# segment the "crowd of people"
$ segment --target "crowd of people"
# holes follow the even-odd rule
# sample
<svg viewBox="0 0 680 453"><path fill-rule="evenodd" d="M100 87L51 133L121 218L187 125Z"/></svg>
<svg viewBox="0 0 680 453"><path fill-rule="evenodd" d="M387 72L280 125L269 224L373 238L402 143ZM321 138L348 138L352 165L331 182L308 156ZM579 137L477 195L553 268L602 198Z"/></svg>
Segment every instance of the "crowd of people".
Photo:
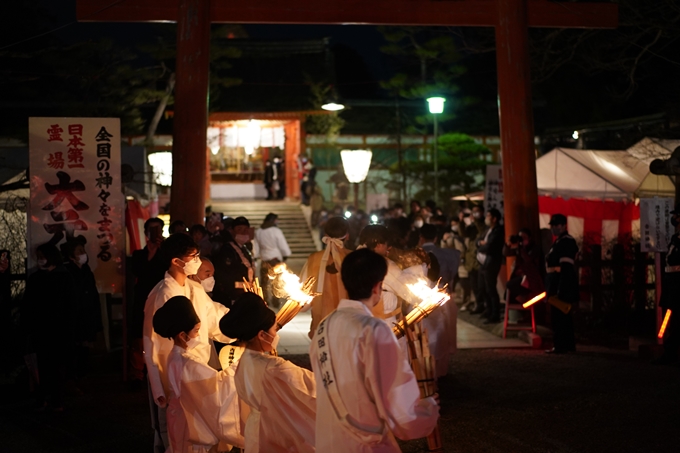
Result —
<svg viewBox="0 0 680 453"><path fill-rule="evenodd" d="M274 310L278 301L266 288L268 269L290 257L291 251L273 213L269 213L257 230L246 217L225 217L218 212L206 218L205 224L189 227L177 219L169 227L170 237L163 237L164 221L154 217L144 223L145 247L132 253L127 264L129 290L129 377L133 385L148 388L157 451L179 452L245 449L249 452L290 451L358 451L400 451L395 440L425 437L434 427L439 413L436 398L421 399L417 382L409 366L406 339L397 340L390 326L420 301L407 284L422 281L455 297L457 285L461 294L460 308L486 317L488 323L500 322L500 297L495 283L506 256L515 256L507 296L521 302L544 288L543 271L548 270L547 293L569 303L575 302L573 285L569 285L577 246L566 230L566 218L558 214L550 220L556 240L546 258L547 268L527 228L505 240L500 211L475 205L448 217L434 203L413 201L407 214L401 204L369 215L357 210L336 210L320 217L323 249L309 256L299 277L315 277L317 295L307 308L311 311L311 372L276 356L278 337ZM99 298L82 240L76 238L56 247L45 243L35 250L40 270L29 277L22 306L22 321L27 328L39 378L35 380L39 407L63 410L63 383L87 373L87 351L101 327ZM447 303L424 320L438 378L448 373L450 355L456 351L457 303ZM573 327L570 316L555 313L555 353L574 350ZM265 298L245 290L256 279L258 265ZM57 348L49 341L59 337L64 347Z"/></svg>

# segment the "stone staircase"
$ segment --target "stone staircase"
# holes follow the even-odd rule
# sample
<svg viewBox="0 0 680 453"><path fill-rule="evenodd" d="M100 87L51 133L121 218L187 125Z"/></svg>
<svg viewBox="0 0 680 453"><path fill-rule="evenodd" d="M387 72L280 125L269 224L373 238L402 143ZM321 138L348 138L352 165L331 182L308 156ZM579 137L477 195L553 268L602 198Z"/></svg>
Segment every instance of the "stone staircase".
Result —
<svg viewBox="0 0 680 453"><path fill-rule="evenodd" d="M272 212L278 215L278 226L282 230L291 249L292 254L291 258L295 260L305 260L312 253L317 251L316 246L306 219L299 202L253 200L243 201L228 201L212 200L211 206L214 212L221 212L225 215L232 217L245 216L249 221L252 227L259 228L264 218L268 213Z"/></svg>

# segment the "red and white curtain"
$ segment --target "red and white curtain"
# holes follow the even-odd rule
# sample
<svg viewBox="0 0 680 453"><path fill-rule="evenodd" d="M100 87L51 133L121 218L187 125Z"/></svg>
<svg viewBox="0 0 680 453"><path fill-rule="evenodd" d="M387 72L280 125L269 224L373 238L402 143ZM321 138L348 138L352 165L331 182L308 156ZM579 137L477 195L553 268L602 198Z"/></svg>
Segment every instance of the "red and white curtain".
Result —
<svg viewBox="0 0 680 453"><path fill-rule="evenodd" d="M615 243L630 243L631 239L640 239L640 213L639 206L630 201L601 200L577 198L565 199L561 197L539 196L539 214L540 228L549 228L548 223L552 214L560 213L567 217L567 225L569 233L579 242L609 246Z"/></svg>

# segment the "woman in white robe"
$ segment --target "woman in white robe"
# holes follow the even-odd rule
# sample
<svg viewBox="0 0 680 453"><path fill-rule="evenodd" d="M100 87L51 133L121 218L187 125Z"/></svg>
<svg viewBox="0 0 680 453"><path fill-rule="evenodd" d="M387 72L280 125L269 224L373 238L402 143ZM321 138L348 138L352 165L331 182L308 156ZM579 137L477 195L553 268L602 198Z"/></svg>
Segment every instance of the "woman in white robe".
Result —
<svg viewBox="0 0 680 453"><path fill-rule="evenodd" d="M224 334L233 338L237 338L246 344L246 349L241 357L235 377L236 390L240 399L251 408L245 427L245 452L250 453L267 453L288 452L311 453L315 451L316 386L313 373L272 354L276 347L279 338L274 313L268 308L260 297L252 293L246 293L236 300L231 310L220 322L220 328Z"/></svg>
<svg viewBox="0 0 680 453"><path fill-rule="evenodd" d="M159 336L173 340L174 345L167 359L168 397L168 405L166 414L168 435L172 453L205 453L219 451L230 450L232 445L242 448L245 442L240 432L239 406L234 381L235 366L218 372L203 362L202 358L194 352L196 346L200 344L199 335L201 324L190 300L183 296L177 296L170 299L153 315L153 328Z"/></svg>

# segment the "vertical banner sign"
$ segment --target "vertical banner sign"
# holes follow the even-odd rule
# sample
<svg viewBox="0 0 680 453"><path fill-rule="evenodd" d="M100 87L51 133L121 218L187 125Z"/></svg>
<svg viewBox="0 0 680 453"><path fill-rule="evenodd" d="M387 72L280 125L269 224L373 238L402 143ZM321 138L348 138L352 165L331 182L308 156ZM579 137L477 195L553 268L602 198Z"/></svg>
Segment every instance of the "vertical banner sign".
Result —
<svg viewBox="0 0 680 453"><path fill-rule="evenodd" d="M504 215L504 205L503 182L501 165L486 165L486 172L485 197L485 210L496 208Z"/></svg>
<svg viewBox="0 0 680 453"><path fill-rule="evenodd" d="M88 256L88 264L94 273L100 293L123 293L123 261L125 248L124 211L124 198L120 173L121 163L121 150L120 121L116 118L29 118L30 176L30 210L28 226L28 269L36 267L35 248L41 244L50 243L58 247L69 239L82 237L86 240L85 249Z"/></svg>
<svg viewBox="0 0 680 453"><path fill-rule="evenodd" d="M655 197L653 198L640 198L640 205L641 252L667 252L674 229L671 225L670 220L670 212L673 208L673 198L663 198Z"/></svg>

